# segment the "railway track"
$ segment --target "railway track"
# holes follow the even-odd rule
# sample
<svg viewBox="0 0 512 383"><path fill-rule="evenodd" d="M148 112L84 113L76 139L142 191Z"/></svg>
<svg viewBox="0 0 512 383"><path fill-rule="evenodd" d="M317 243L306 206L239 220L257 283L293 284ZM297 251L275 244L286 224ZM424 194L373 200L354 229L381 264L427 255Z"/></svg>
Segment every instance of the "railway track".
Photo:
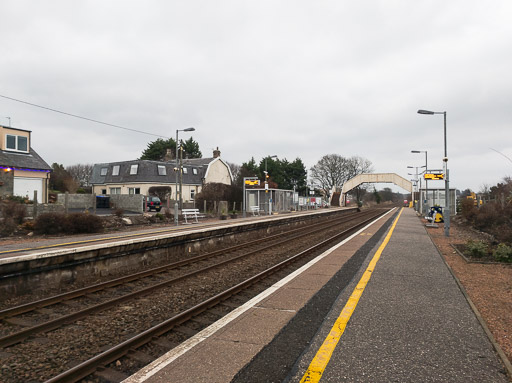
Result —
<svg viewBox="0 0 512 383"><path fill-rule="evenodd" d="M92 374L102 377L96 381L119 381L123 375L112 368L104 369L107 364L114 362L127 367L125 374L132 372L216 320L272 283L276 273L304 259L354 231L384 212L380 210L347 215L335 220L292 230L187 259L132 275L1 311L0 318L13 325L34 322L40 323L22 330L7 333L0 338L0 345L7 354L18 351L22 353L32 346L62 344L63 340L90 333L91 343L98 343L97 336L109 339L85 352L88 361L80 363L75 349L69 350L70 357L63 365L77 365L64 372L63 366L54 366L44 357L39 364L56 376L48 382L74 382ZM64 359L65 350L52 352L59 359ZM116 336L106 336L104 330L107 326ZM84 308L87 300L101 302ZM303 250L304 244L320 243ZM54 317L48 321L41 321L42 317ZM149 310L148 315L140 315L145 310ZM112 327L106 324L112 321L116 322ZM48 379L48 373L44 373L42 379ZM145 351L135 351L145 346ZM340 233L340 226L347 227ZM142 328L134 323L145 324ZM69 314L61 314L69 310Z"/></svg>

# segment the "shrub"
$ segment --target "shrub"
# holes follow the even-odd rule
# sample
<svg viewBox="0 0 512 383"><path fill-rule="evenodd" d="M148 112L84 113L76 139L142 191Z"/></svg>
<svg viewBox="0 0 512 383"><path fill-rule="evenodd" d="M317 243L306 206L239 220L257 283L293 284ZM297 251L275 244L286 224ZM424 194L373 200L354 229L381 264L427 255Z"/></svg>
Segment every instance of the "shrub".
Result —
<svg viewBox="0 0 512 383"><path fill-rule="evenodd" d="M60 213L45 213L38 216L34 224L34 231L39 234L50 234L48 235L64 233L68 234L89 233L93 233L101 231L103 227L102 221L98 216L84 213L74 213L67 215Z"/></svg>
<svg viewBox="0 0 512 383"><path fill-rule="evenodd" d="M501 223L501 216L499 212L495 203L487 203L480 207L476 216L474 220L475 227L481 230L488 230L497 224Z"/></svg>
<svg viewBox="0 0 512 383"><path fill-rule="evenodd" d="M494 251L493 254L494 259L500 262L512 262L512 247L509 246L503 243L500 243Z"/></svg>
<svg viewBox="0 0 512 383"><path fill-rule="evenodd" d="M34 225L34 231L38 234L49 234L49 235L61 233L63 232L63 228L65 225L66 215L61 213L43 213L36 218Z"/></svg>
<svg viewBox="0 0 512 383"><path fill-rule="evenodd" d="M164 219L164 215L160 213L156 213L155 216L155 218L159 219L161 221L165 220Z"/></svg>
<svg viewBox="0 0 512 383"><path fill-rule="evenodd" d="M65 220L65 224L63 228L64 232L69 234L88 233L93 233L101 231L103 227L102 221L98 216L90 214L78 213L72 213L67 216Z"/></svg>
<svg viewBox="0 0 512 383"><path fill-rule="evenodd" d="M122 208L116 208L114 212L115 215L120 218L124 215L124 209Z"/></svg>
<svg viewBox="0 0 512 383"><path fill-rule="evenodd" d="M27 213L26 209L26 205L25 205L14 200L7 200L1 204L1 210L2 216L6 219L10 219L16 224L22 224L25 217Z"/></svg>
<svg viewBox="0 0 512 383"><path fill-rule="evenodd" d="M16 231L17 225L11 218L4 218L0 223L0 237L4 237L9 236Z"/></svg>
<svg viewBox="0 0 512 383"><path fill-rule="evenodd" d="M466 243L466 247L465 254L474 257L480 258L486 256L488 253L488 246L485 242L481 241L476 241L470 240Z"/></svg>
<svg viewBox="0 0 512 383"><path fill-rule="evenodd" d="M472 222L475 218L478 211L478 209L474 204L474 200L472 199L462 199L460 203L461 213L464 218L468 221Z"/></svg>

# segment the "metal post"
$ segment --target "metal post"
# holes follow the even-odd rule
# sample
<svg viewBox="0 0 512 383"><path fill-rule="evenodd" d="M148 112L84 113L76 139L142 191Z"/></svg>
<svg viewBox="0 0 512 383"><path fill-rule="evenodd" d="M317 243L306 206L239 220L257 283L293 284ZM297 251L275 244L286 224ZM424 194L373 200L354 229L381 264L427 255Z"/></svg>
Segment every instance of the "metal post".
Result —
<svg viewBox="0 0 512 383"><path fill-rule="evenodd" d="M447 128L446 119L447 117L446 112L443 112L444 116L444 156L443 160L445 164L445 211L443 215L445 236L449 238L450 224L450 206L449 183L449 172L448 168L447 143Z"/></svg>
<svg viewBox="0 0 512 383"><path fill-rule="evenodd" d="M174 215L174 220L176 227L178 224L178 173L179 169L178 164L178 131L180 130L176 130L176 150L175 155L176 159L175 176L175 194Z"/></svg>
<svg viewBox="0 0 512 383"><path fill-rule="evenodd" d="M243 214L243 218L246 218L246 190L245 183L246 179L244 176L243 181L243 204L242 208Z"/></svg>

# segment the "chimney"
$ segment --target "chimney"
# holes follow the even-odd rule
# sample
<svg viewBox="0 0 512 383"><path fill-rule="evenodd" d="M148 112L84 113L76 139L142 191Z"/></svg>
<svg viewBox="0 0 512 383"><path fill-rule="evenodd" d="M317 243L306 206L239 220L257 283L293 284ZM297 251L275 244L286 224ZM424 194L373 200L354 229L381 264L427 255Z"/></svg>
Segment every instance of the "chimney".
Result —
<svg viewBox="0 0 512 383"><path fill-rule="evenodd" d="M169 161L173 160L172 150L171 149L167 149L166 153L164 157L164 161Z"/></svg>
<svg viewBox="0 0 512 383"><path fill-rule="evenodd" d="M219 150L217 146L217 149L213 151L213 157L216 158L220 157L221 152Z"/></svg>

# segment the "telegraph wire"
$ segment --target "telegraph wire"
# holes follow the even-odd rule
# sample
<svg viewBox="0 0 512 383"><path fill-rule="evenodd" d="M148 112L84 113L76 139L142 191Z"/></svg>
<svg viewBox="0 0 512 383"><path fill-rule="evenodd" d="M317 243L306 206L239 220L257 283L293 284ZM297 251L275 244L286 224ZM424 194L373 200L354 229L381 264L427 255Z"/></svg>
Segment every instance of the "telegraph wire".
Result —
<svg viewBox="0 0 512 383"><path fill-rule="evenodd" d="M77 115L48 107L39 105L25 101L6 96L0 94L0 97L17 102L36 107L57 113L96 123L117 128L138 133L154 136L162 138L169 139L170 137L155 134L146 132L139 130L128 128L121 126L104 122L97 120Z"/></svg>

